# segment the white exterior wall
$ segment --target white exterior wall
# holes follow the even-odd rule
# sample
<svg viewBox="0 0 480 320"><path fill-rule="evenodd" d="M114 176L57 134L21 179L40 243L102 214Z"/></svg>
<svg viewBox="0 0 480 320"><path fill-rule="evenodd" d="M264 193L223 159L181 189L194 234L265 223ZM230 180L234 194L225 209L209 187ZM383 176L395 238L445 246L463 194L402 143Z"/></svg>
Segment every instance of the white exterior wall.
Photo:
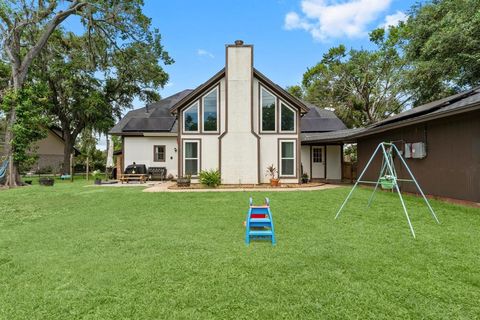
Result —
<svg viewBox="0 0 480 320"><path fill-rule="evenodd" d="M337 145L327 145L326 148L326 154L327 176L327 180L341 180L341 146Z"/></svg>
<svg viewBox="0 0 480 320"><path fill-rule="evenodd" d="M278 173L280 174L280 160L279 139L284 140L282 139L288 140L297 139L297 135L261 135L260 146L260 176L261 180L260 183L269 183L270 178L266 173L266 168L272 164L278 169ZM280 178L280 181L284 183L298 183L298 171L297 173L297 178ZM302 156L297 154L297 158Z"/></svg>
<svg viewBox="0 0 480 320"><path fill-rule="evenodd" d="M211 133L206 134L198 133L199 134L183 133L181 136L182 141L191 139L196 141L200 140L201 147L200 152L200 166L199 170L215 170L219 169L219 140L218 138L221 132L225 131L226 120L225 116L226 112L225 105L225 79L221 79L218 86L219 92L219 113L218 117L219 125L219 133L215 134ZM196 183L199 179L191 179ZM204 95L203 95L198 98L202 99ZM203 124L199 125L203 128ZM178 130L182 130L180 126ZM181 165L183 168L183 163Z"/></svg>
<svg viewBox="0 0 480 320"><path fill-rule="evenodd" d="M178 151L177 138L173 136L171 137L128 137L124 137L124 161L125 167L135 162L138 164L144 164L148 167L167 167L167 175L172 174L176 179L178 176L177 163ZM166 158L164 162L154 162L154 145L165 145ZM176 147L177 152L174 151Z"/></svg>
<svg viewBox="0 0 480 320"><path fill-rule="evenodd" d="M301 161L303 168L303 172L307 173L309 177L310 179L311 177L310 171L311 173L310 164L310 156L311 158L310 150L310 146L308 145L302 145L301 148Z"/></svg>
<svg viewBox="0 0 480 320"><path fill-rule="evenodd" d="M259 100L259 81L254 78L253 95L253 110L254 130L260 137L260 183L269 183L270 178L266 173L266 168L272 164L280 171L280 159L279 140L297 140L296 150L297 162L302 156L297 151L299 146L298 135L295 133L272 133L266 134L260 133L259 120L260 109ZM298 183L299 172L297 172L297 177L293 178L280 178L280 181L284 183ZM271 90L268 91L275 95ZM277 127L281 124L277 123Z"/></svg>
<svg viewBox="0 0 480 320"><path fill-rule="evenodd" d="M221 165L222 183L229 184L258 184L257 139L252 132L251 120L252 82L252 60L253 48L249 46L227 46L227 67L226 78L227 86L228 130L222 139L221 155L222 159Z"/></svg>
<svg viewBox="0 0 480 320"><path fill-rule="evenodd" d="M200 135L202 134L194 135L189 134L187 135L182 135L182 143L186 140L192 140L196 141L200 140L200 161L199 170L215 170L219 169L219 162L218 164L219 156L219 148L218 135ZM192 180L197 181L197 178ZM184 165L182 162L182 168Z"/></svg>

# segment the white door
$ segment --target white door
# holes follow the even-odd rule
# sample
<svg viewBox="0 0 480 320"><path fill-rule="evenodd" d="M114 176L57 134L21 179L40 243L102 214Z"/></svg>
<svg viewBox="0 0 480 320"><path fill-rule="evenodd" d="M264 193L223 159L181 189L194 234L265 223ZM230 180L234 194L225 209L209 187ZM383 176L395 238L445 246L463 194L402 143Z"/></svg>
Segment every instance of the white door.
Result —
<svg viewBox="0 0 480 320"><path fill-rule="evenodd" d="M325 178L325 158L324 147L322 146L312 146L311 160L312 166L311 171L312 169L312 179L321 179Z"/></svg>

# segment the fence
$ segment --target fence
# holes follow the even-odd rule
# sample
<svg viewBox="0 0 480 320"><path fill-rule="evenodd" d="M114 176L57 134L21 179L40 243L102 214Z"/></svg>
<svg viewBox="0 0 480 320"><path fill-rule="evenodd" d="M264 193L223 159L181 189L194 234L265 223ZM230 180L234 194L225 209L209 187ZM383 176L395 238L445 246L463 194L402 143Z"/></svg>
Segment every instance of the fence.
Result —
<svg viewBox="0 0 480 320"><path fill-rule="evenodd" d="M351 182L352 184L357 178L357 162L344 162L343 165L343 175L342 180L346 180Z"/></svg>

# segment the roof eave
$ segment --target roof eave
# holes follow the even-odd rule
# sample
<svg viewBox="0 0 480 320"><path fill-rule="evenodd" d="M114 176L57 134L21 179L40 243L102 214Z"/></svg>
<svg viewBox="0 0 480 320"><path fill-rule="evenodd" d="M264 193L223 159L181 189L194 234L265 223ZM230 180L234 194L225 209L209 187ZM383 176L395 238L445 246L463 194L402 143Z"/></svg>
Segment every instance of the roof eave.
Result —
<svg viewBox="0 0 480 320"><path fill-rule="evenodd" d="M382 126L377 127L373 127L362 132L354 136L356 139L361 138L379 133L386 131L403 127L415 124L455 115L473 111L480 109L480 103L475 104L469 105L463 107L436 113L433 115L430 113L424 114L420 116L407 119L391 123L386 124Z"/></svg>
<svg viewBox="0 0 480 320"><path fill-rule="evenodd" d="M264 82L269 88L270 89L276 93L285 100L290 103L294 105L300 109L302 113L306 113L310 111L310 108L306 105L300 100L294 96L292 95L287 91L276 84L263 74L261 72L254 68L253 73L254 71L254 76L255 76Z"/></svg>

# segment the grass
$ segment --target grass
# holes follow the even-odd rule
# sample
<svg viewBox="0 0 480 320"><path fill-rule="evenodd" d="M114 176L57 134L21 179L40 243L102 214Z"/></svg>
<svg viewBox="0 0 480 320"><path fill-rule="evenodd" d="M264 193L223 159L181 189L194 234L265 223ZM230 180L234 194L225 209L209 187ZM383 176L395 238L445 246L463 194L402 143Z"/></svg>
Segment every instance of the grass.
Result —
<svg viewBox="0 0 480 320"><path fill-rule="evenodd" d="M7 319L249 319L350 318L473 319L480 316L480 248L480 210L435 201L431 203L443 224L436 225L420 198L405 196L418 239L412 238L396 194L378 193L371 210L364 207L370 193L368 189L357 190L339 220L332 219L349 189L343 188L322 191L254 193L255 201L260 202L264 196L270 196L278 244L274 247L264 242L254 242L247 248L244 243L244 220L250 193L238 192L212 193L142 193L140 188L84 187L84 181L58 183L52 188L36 186L0 191L0 319Z"/></svg>

